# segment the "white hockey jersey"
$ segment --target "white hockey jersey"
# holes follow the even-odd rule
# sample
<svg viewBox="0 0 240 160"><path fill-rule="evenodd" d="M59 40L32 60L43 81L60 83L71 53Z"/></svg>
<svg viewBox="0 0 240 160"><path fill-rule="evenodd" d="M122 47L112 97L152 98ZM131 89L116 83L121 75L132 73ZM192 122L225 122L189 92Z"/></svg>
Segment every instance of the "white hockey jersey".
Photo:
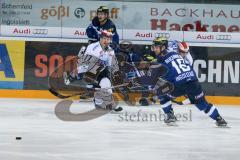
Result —
<svg viewBox="0 0 240 160"><path fill-rule="evenodd" d="M193 63L193 59L189 51L187 54L186 52L186 54L183 58L185 62L186 63L190 64L192 67Z"/></svg>
<svg viewBox="0 0 240 160"><path fill-rule="evenodd" d="M103 50L103 49L100 44L99 42L95 42L95 43L90 44L87 48L85 52L85 54L91 55L96 57L103 61L103 63L107 66L111 66L113 61L113 59L115 55L114 50L110 47L109 46L107 50Z"/></svg>
<svg viewBox="0 0 240 160"><path fill-rule="evenodd" d="M109 46L107 50L104 50L101 46L99 42L95 42L95 43L90 44L87 48L85 52L81 52L81 49L80 51L81 53L77 56L81 57L82 56L84 57L79 59L80 61L78 64L78 69L77 67L78 73L82 73L87 72L90 68L92 69L96 69L97 66L98 68L98 65L95 66L95 64L99 60L101 60L102 65L109 67L109 69L110 69L114 68L115 64L114 63L118 64L116 63L118 62L114 61L115 59L115 54L113 50ZM93 68L94 65L95 67Z"/></svg>

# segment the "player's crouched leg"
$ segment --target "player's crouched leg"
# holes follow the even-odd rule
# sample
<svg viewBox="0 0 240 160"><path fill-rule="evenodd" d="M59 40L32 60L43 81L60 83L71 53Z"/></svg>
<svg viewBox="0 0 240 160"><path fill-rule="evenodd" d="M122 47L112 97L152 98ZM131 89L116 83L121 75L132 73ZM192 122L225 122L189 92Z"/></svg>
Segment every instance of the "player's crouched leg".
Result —
<svg viewBox="0 0 240 160"><path fill-rule="evenodd" d="M195 104L197 108L201 111L202 111L206 114L211 118L216 121L216 125L219 126L226 126L227 124L227 122L222 118L217 109L213 104L207 102L204 97L200 99L199 99L196 104Z"/></svg>
<svg viewBox="0 0 240 160"><path fill-rule="evenodd" d="M217 109L214 105L211 104L206 101L204 91L203 93L202 88L199 82L192 82L187 84L191 89L187 90L188 94L187 94L192 104L196 104L195 105L199 110L204 112L206 114L211 118L216 121L216 125L219 126L226 126L227 124L227 123L220 115Z"/></svg>
<svg viewBox="0 0 240 160"><path fill-rule="evenodd" d="M103 89L105 88L107 88L111 87L111 83L109 79L105 77L101 79L99 84L100 88L102 88L101 90L95 92L94 95L94 99L95 107L98 108L110 109L111 110L115 108L116 106L116 104L113 97L112 93L112 89Z"/></svg>

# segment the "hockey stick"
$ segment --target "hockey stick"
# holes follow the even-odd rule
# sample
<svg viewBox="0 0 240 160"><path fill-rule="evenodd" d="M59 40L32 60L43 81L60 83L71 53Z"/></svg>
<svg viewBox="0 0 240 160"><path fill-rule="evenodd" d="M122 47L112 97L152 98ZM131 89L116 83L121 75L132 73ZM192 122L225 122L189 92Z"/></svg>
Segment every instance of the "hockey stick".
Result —
<svg viewBox="0 0 240 160"><path fill-rule="evenodd" d="M49 90L51 93L57 97L58 97L62 99L71 98L69 97L77 96L81 96L89 94L87 93L89 92L85 93L77 93L66 96L59 93L55 90L53 88L49 88ZM85 88L83 89L95 90L93 91L105 90L117 88L125 86L126 86L130 83L124 83L122 84L113 86L104 88Z"/></svg>
<svg viewBox="0 0 240 160"><path fill-rule="evenodd" d="M59 93L55 90L52 88L47 89L50 91L48 92L50 92L55 96L61 99L64 99L69 98L75 96L82 96L88 94L86 93L78 93L66 96Z"/></svg>
<svg viewBox="0 0 240 160"><path fill-rule="evenodd" d="M105 90L117 88L129 85L129 83L124 83L122 84L113 86L104 88L93 88L96 90Z"/></svg>

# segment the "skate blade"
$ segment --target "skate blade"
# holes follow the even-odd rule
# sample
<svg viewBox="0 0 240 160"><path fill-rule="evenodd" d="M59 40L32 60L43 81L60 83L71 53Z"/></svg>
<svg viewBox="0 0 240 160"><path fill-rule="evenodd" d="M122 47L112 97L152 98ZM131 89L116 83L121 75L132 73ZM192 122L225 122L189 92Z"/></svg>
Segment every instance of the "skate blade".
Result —
<svg viewBox="0 0 240 160"><path fill-rule="evenodd" d="M117 112L113 110L108 113L113 114L121 114L123 112L119 111Z"/></svg>
<svg viewBox="0 0 240 160"><path fill-rule="evenodd" d="M170 123L166 123L166 125L171 126L177 126L179 125L175 122L168 122Z"/></svg>
<svg viewBox="0 0 240 160"><path fill-rule="evenodd" d="M224 125L226 126L216 126L216 128L232 128L228 125Z"/></svg>

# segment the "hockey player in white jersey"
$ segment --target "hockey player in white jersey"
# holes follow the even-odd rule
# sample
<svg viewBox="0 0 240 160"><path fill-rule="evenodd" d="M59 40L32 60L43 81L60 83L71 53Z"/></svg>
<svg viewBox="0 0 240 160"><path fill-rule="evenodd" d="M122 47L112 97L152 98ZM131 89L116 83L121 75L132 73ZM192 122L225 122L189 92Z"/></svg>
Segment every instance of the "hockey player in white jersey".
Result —
<svg viewBox="0 0 240 160"><path fill-rule="evenodd" d="M78 61L77 74L69 74L65 75L65 84L69 85L75 80L84 80L90 83L82 88L102 88L99 90L94 91L94 103L97 108L102 108L106 109L115 110L116 106L112 93L112 89L111 88L112 84L111 80L116 76L119 69L118 64L116 60L114 51L109 45L112 39L112 33L105 30L102 30L100 37L100 41L90 44L87 48L85 52L81 51L78 56L79 57Z"/></svg>

